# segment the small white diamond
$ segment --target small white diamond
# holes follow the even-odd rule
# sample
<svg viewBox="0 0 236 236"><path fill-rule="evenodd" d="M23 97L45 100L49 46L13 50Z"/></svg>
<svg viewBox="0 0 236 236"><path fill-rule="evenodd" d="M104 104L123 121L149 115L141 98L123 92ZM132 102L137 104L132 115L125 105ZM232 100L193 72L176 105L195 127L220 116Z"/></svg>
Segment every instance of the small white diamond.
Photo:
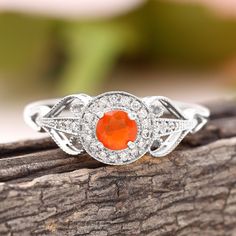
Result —
<svg viewBox="0 0 236 236"><path fill-rule="evenodd" d="M49 119L49 123L52 125L57 126L58 124L58 120L54 120L50 121Z"/></svg>
<svg viewBox="0 0 236 236"><path fill-rule="evenodd" d="M85 105L83 103L79 102L75 103L73 103L70 107L70 111L76 116L80 115L83 107Z"/></svg>
<svg viewBox="0 0 236 236"><path fill-rule="evenodd" d="M50 121L47 121L49 120L43 121L42 119L41 123L42 121L42 125L48 126L53 128L57 127L58 123L57 121L52 121L54 120Z"/></svg>
<svg viewBox="0 0 236 236"><path fill-rule="evenodd" d="M132 155L137 156L138 154L138 150L136 149L132 149L131 152Z"/></svg>
<svg viewBox="0 0 236 236"><path fill-rule="evenodd" d="M107 104L106 106L106 103L100 102L98 104L98 111L101 112L105 107L106 109Z"/></svg>
<svg viewBox="0 0 236 236"><path fill-rule="evenodd" d="M93 118L93 114L89 113L85 113L84 115L84 119L88 122L92 122L94 117Z"/></svg>
<svg viewBox="0 0 236 236"><path fill-rule="evenodd" d="M135 147L135 143L130 141L129 140L128 144L127 144L129 148L133 149Z"/></svg>
<svg viewBox="0 0 236 236"><path fill-rule="evenodd" d="M119 154L120 158L124 161L127 160L127 154L124 152L123 152Z"/></svg>
<svg viewBox="0 0 236 236"><path fill-rule="evenodd" d="M176 127L174 122L170 122L169 127L171 130L174 130Z"/></svg>
<svg viewBox="0 0 236 236"><path fill-rule="evenodd" d="M83 132L86 134L91 134L92 130L91 132L91 129L88 125L84 125L83 128Z"/></svg>
<svg viewBox="0 0 236 236"><path fill-rule="evenodd" d="M144 120L142 123L142 127L145 129L147 129L149 127L149 123L148 120Z"/></svg>
<svg viewBox="0 0 236 236"><path fill-rule="evenodd" d="M91 107L91 112L96 114L96 113L100 111L101 108L100 107L98 104L93 104Z"/></svg>
<svg viewBox="0 0 236 236"><path fill-rule="evenodd" d="M70 128L72 121L68 120L66 120L65 123L65 128L66 130L70 130Z"/></svg>
<svg viewBox="0 0 236 236"><path fill-rule="evenodd" d="M110 100L112 104L117 104L119 102L120 98L120 96L116 94L117 95L113 94L115 95L111 95L109 98L109 100Z"/></svg>
<svg viewBox="0 0 236 236"><path fill-rule="evenodd" d="M128 106L130 106L131 101L129 97L125 96L121 98L120 101L121 105L125 107Z"/></svg>
<svg viewBox="0 0 236 236"><path fill-rule="evenodd" d="M95 152L98 151L98 146L97 148L96 144L91 144L90 147L91 152Z"/></svg>
<svg viewBox="0 0 236 236"><path fill-rule="evenodd" d="M140 110L139 114L141 118L146 118L148 113L147 113L146 109L141 109L143 110Z"/></svg>
<svg viewBox="0 0 236 236"><path fill-rule="evenodd" d="M128 117L132 120L135 120L137 116L136 115L135 113L128 113Z"/></svg>
<svg viewBox="0 0 236 236"><path fill-rule="evenodd" d="M107 105L107 104L109 101L107 97L101 97L100 100L101 103Z"/></svg>
<svg viewBox="0 0 236 236"><path fill-rule="evenodd" d="M99 141L98 146L101 150L102 149L104 148L103 144L100 142Z"/></svg>
<svg viewBox="0 0 236 236"><path fill-rule="evenodd" d="M57 124L57 128L59 129L63 129L63 131L66 127L65 121L61 120L59 120Z"/></svg>
<svg viewBox="0 0 236 236"><path fill-rule="evenodd" d="M115 162L117 161L117 156L115 154L111 154L113 155L110 155L110 159Z"/></svg>
<svg viewBox="0 0 236 236"><path fill-rule="evenodd" d="M143 147L144 145L145 144L143 139L141 139L138 144L139 147Z"/></svg>
<svg viewBox="0 0 236 236"><path fill-rule="evenodd" d="M135 100L135 101L132 102L131 107L134 111L138 111L141 107L141 106L140 102L139 102Z"/></svg>
<svg viewBox="0 0 236 236"><path fill-rule="evenodd" d="M74 132L78 132L79 130L79 126L77 122L72 122L70 126L70 127L73 133Z"/></svg>
<svg viewBox="0 0 236 236"><path fill-rule="evenodd" d="M85 135L84 138L86 142L90 142L91 140L91 136L89 135Z"/></svg>
<svg viewBox="0 0 236 236"><path fill-rule="evenodd" d="M138 153L140 154L138 155L144 155L146 153L145 149L139 149Z"/></svg>
<svg viewBox="0 0 236 236"><path fill-rule="evenodd" d="M102 158L106 158L106 153L104 152L100 152L100 156L99 154L100 158L104 159Z"/></svg>
<svg viewBox="0 0 236 236"><path fill-rule="evenodd" d="M143 138L148 138L149 136L149 130L145 129L144 129L142 133Z"/></svg>
<svg viewBox="0 0 236 236"><path fill-rule="evenodd" d="M98 112L97 115L100 119L101 118L104 116L104 113L102 112Z"/></svg>
<svg viewBox="0 0 236 236"><path fill-rule="evenodd" d="M164 109L158 104L152 104L150 107L152 112L159 117L163 115L164 111Z"/></svg>

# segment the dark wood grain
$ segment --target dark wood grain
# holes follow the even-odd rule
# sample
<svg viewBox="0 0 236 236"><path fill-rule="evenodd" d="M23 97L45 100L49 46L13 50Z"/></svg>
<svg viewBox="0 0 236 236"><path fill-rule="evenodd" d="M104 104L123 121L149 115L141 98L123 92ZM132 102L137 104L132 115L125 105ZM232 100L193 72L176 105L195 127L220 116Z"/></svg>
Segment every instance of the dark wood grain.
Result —
<svg viewBox="0 0 236 236"><path fill-rule="evenodd" d="M50 139L33 140L0 145L0 235L92 235L96 236L115 235L146 235L150 236L167 235L220 235L236 235L236 104L234 100L226 100L208 104L212 112L211 119L202 131L196 134L188 136L176 150L166 157L162 158L154 158L147 155L135 163L125 166L108 166L98 162L85 154L80 156L69 156L60 151Z"/></svg>

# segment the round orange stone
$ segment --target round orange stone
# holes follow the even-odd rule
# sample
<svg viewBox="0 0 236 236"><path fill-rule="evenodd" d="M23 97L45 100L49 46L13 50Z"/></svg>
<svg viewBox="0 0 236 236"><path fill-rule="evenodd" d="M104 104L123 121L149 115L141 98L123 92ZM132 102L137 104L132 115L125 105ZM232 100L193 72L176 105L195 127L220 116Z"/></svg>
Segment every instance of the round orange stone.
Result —
<svg viewBox="0 0 236 236"><path fill-rule="evenodd" d="M115 111L106 112L102 118L98 121L96 129L96 134L99 141L107 148L113 150L120 150L124 149L128 147L127 145L129 141L135 141L138 132L137 123L129 118L127 112L120 110L113 110Z"/></svg>

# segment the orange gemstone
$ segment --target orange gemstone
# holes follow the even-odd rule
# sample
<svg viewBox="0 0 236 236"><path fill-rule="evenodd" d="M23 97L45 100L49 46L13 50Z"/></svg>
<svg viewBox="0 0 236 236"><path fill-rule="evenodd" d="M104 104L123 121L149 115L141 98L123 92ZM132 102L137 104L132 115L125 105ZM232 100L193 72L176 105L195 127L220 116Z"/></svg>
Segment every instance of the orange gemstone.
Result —
<svg viewBox="0 0 236 236"><path fill-rule="evenodd" d="M115 111L106 112L102 118L98 121L96 129L96 134L99 141L107 148L113 150L120 150L124 149L128 147L127 145L129 141L135 141L137 134L138 129L135 121L130 119L128 116L127 112L120 110L113 110Z"/></svg>

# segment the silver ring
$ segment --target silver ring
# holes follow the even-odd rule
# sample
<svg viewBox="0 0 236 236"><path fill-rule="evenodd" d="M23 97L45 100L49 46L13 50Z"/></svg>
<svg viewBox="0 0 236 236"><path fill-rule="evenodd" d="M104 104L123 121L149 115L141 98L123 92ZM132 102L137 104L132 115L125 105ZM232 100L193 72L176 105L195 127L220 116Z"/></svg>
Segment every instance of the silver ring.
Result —
<svg viewBox="0 0 236 236"><path fill-rule="evenodd" d="M177 102L161 96L153 96L140 98L125 92L116 91L109 92L93 97L83 94L70 95L60 99L54 99L41 101L30 104L24 109L24 117L27 124L34 129L40 132L47 132L62 150L71 155L78 155L85 152L97 160L104 163L114 165L121 165L130 163L135 161L141 157L146 153L150 153L153 157L161 157L166 155L172 151L188 133L195 133L205 125L210 114L209 110L205 107L199 105Z"/></svg>

